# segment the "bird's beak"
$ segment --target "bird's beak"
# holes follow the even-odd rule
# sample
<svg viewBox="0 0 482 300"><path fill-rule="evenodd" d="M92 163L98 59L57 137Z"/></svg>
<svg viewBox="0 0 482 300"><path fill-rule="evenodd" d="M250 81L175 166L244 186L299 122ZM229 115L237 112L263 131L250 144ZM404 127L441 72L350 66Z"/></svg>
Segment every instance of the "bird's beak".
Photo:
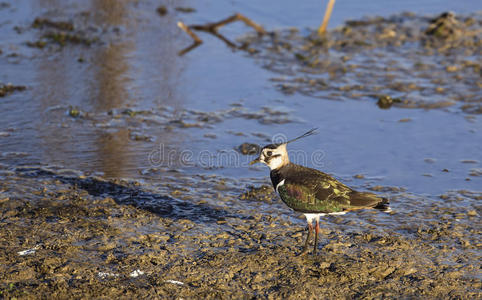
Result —
<svg viewBox="0 0 482 300"><path fill-rule="evenodd" d="M249 163L249 165L253 165L253 164L261 162L260 158L259 157L255 159Z"/></svg>

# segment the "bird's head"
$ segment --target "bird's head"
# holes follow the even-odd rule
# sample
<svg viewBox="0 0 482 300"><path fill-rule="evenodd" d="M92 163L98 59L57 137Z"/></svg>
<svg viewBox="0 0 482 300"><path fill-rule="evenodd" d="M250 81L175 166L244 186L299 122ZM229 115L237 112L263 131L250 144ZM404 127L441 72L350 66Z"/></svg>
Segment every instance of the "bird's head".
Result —
<svg viewBox="0 0 482 300"><path fill-rule="evenodd" d="M316 133L315 130L318 128L314 128L302 135L296 138L283 143L274 144L270 144L263 147L260 153L259 157L250 162L250 165L257 163L264 163L272 170L278 169L283 166L289 163L289 158L287 150L287 144L302 138L312 135Z"/></svg>
<svg viewBox="0 0 482 300"><path fill-rule="evenodd" d="M289 163L289 159L287 149L286 147L287 143L281 144L271 144L264 146L261 152L259 157L249 163L252 164L260 162L268 165L271 170L277 169Z"/></svg>

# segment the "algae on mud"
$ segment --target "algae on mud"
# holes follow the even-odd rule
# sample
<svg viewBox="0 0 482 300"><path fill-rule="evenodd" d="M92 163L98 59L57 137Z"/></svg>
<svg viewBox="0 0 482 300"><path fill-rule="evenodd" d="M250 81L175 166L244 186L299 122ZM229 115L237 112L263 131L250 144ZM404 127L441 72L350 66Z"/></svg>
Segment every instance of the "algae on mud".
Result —
<svg viewBox="0 0 482 300"><path fill-rule="evenodd" d="M445 13L433 19L407 13L386 18L376 17L358 21L349 21L343 26L332 31L321 40L316 31L301 34L297 29L276 31L266 36L248 36L240 39L258 52L251 54L267 69L281 76L272 79L278 89L287 94L299 93L322 99L352 100L369 100L375 95L384 93L378 99L397 99L388 104L378 101L380 108L388 108L392 105L403 108L442 109L453 106L466 113L477 114L481 111L480 84L480 62L476 58L482 51L480 13L469 16L456 16L451 13Z"/></svg>

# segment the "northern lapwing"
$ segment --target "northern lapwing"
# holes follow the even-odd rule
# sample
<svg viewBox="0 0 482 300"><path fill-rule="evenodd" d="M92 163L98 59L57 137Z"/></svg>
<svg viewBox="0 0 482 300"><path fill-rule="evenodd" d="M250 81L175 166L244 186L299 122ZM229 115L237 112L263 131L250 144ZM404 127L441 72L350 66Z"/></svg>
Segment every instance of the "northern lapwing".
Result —
<svg viewBox="0 0 482 300"><path fill-rule="evenodd" d="M287 144L308 136L315 134L316 128L314 128L302 135L286 142L274 144L270 144L263 147L258 158L249 163L252 164L260 162L266 164L271 170L270 175L273 186L283 202L295 211L303 213L305 215L308 225L308 234L301 255L307 254L309 242L312 235L313 229L313 221L316 221L315 230L315 241L313 253L316 253L319 231L319 220L320 216L335 214L342 214L353 210L373 208L381 210L388 211L388 199L379 196L368 192L358 192L338 181L331 176L318 170L295 164L290 162L287 150Z"/></svg>

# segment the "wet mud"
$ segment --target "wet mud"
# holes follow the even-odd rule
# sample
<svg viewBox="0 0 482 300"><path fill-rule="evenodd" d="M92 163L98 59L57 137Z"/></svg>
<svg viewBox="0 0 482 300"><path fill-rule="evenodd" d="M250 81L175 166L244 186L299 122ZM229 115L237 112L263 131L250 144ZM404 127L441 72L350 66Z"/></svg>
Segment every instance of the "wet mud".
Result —
<svg viewBox="0 0 482 300"><path fill-rule="evenodd" d="M23 91L27 88L24 86L17 86L10 83L6 84L0 84L0 97L4 97L8 95L17 91Z"/></svg>
<svg viewBox="0 0 482 300"><path fill-rule="evenodd" d="M363 222L355 214L349 218L329 217L323 220L321 244L316 255L298 256L305 233L303 220L284 216L293 214L277 200L270 186L251 187L237 195L219 196L232 187L221 178L212 179L205 187L215 192L214 196L205 195L201 201L180 201L191 193L182 189L172 195L161 192L153 192L138 182L89 177L72 170L36 166L12 168L3 166L0 173L1 262L0 291L2 297L34 298L41 296L67 298L113 296L123 297L214 298L316 298L322 295L326 298L367 298L404 297L475 299L481 297L480 258L481 241L480 202L482 194L465 191L454 191L441 195L439 206L423 205L423 199L389 188L393 199L412 198L414 213L393 213L360 212ZM259 207L268 203L281 213L268 214L259 212ZM379 218L390 218L393 225L386 228ZM468 202L465 209L450 204Z"/></svg>

